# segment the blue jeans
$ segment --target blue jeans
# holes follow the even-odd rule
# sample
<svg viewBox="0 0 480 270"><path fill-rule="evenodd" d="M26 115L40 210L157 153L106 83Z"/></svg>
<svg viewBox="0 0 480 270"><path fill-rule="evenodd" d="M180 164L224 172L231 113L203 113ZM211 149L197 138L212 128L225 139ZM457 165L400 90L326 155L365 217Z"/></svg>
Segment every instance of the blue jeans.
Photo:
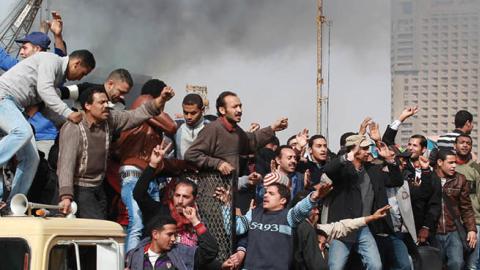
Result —
<svg viewBox="0 0 480 270"><path fill-rule="evenodd" d="M137 203L133 197L133 191L137 182L139 178L134 176L130 176L122 179L121 197L123 202L127 208L128 211L129 223L127 227L127 233L125 247L125 253L134 248L138 245L142 236L142 231L144 227L142 220L142 216L141 212ZM159 189L158 185L155 181L151 181L149 187L148 192L154 200L159 201Z"/></svg>
<svg viewBox="0 0 480 270"><path fill-rule="evenodd" d="M474 251L472 252L466 261L466 267L464 267L468 270L473 270L480 269L480 268L478 265L479 254L480 248L479 250L480 231L480 225L476 225L477 231L477 244Z"/></svg>
<svg viewBox="0 0 480 270"><path fill-rule="evenodd" d="M356 243L344 242L337 240L333 240L330 245L329 254L329 270L340 270L344 269L346 263L352 247L361 257L363 265L365 266L367 270L382 270L382 265L376 242L368 227L364 227L358 230L357 235Z"/></svg>
<svg viewBox="0 0 480 270"><path fill-rule="evenodd" d="M463 245L460 238L459 233L455 231L445 234L438 234L435 236L439 246L440 250L440 254L442 258L444 265L446 261L447 270L462 270L464 262L463 255Z"/></svg>
<svg viewBox="0 0 480 270"><path fill-rule="evenodd" d="M375 236L379 250L382 260L382 264L387 268L391 270L408 270L412 269L409 256L408 249L403 240L406 237L411 237L402 233L396 233L386 236Z"/></svg>
<svg viewBox="0 0 480 270"><path fill-rule="evenodd" d="M31 185L39 163L39 155L36 146L32 128L20 110L24 110L10 97L5 97L0 100L0 129L7 135L0 140L0 166L5 165L15 154L18 163L12 183L12 188L7 203L16 194L21 193L26 195ZM0 194L0 198L3 197L3 188Z"/></svg>

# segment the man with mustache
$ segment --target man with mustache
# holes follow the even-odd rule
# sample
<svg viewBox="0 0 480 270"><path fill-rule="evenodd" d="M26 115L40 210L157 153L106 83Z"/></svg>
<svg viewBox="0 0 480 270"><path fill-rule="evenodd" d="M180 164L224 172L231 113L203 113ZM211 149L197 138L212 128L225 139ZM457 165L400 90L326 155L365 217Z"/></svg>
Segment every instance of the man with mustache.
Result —
<svg viewBox="0 0 480 270"><path fill-rule="evenodd" d="M241 121L242 113L242 104L238 96L234 92L226 91L220 94L216 100L216 104L218 119L212 122L201 131L191 146L185 153L185 160L189 161L201 169L211 169L216 170L224 175L228 175L234 172L244 171L239 168L239 156L253 153L258 149L268 143L275 134L276 131L280 131L284 129L288 126L288 119L283 117L270 126L258 130L252 133L246 132L237 124Z"/></svg>
<svg viewBox="0 0 480 270"><path fill-rule="evenodd" d="M110 110L109 99L104 88L96 86L85 91L80 97L82 108L84 109L82 121L77 125L66 123L60 131L60 146L57 172L59 179L59 197L64 206L63 212L67 212L73 199L78 202L78 217L104 219L106 212L106 197L101 184L105 174L108 155L113 133L132 128L139 125L146 120L161 113L164 109L165 103L173 97L175 92L170 88L164 89L160 96L134 110L128 111Z"/></svg>
<svg viewBox="0 0 480 270"><path fill-rule="evenodd" d="M177 242L189 246L196 246L198 239L194 231L194 227L184 214L185 208L196 208L196 202L198 190L197 186L194 182L187 179L180 179L176 180L172 193L168 195L167 199L160 202L153 199L149 193L149 186L152 180L156 178L156 172L163 170L165 167L165 153L170 147L170 145L165 146L163 142L154 148L151 154L148 165L137 182L133 191L133 197L137 203L142 213L143 224L147 224L154 220L157 215L170 215L175 219L177 227Z"/></svg>
<svg viewBox="0 0 480 270"><path fill-rule="evenodd" d="M297 165L296 155L295 151L289 145L284 145L277 148L276 153L275 161L278 167L277 168L278 172L288 177L289 181L288 186L290 189L291 195L291 199L298 193L304 189L304 175L296 171Z"/></svg>

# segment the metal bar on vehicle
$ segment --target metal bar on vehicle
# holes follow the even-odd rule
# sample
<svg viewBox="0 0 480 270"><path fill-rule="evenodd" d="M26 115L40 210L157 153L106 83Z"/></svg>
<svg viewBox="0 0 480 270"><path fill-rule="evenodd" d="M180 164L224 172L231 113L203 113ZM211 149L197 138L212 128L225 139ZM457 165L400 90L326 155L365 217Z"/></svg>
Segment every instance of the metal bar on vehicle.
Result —
<svg viewBox="0 0 480 270"><path fill-rule="evenodd" d="M77 262L78 269L76 270L81 270L80 267L79 252L77 252L78 246L78 244L107 244L114 245L116 249L117 259L117 269L121 269L122 261L121 262L120 246L118 242L111 238L104 240L98 240L94 239L90 240L86 239L87 240L64 240L58 241L57 245L74 245L76 250Z"/></svg>
<svg viewBox="0 0 480 270"><path fill-rule="evenodd" d="M77 243L73 242L72 243L74 246L75 250L76 262L77 266L77 270L81 270L80 257L79 251L79 247Z"/></svg>

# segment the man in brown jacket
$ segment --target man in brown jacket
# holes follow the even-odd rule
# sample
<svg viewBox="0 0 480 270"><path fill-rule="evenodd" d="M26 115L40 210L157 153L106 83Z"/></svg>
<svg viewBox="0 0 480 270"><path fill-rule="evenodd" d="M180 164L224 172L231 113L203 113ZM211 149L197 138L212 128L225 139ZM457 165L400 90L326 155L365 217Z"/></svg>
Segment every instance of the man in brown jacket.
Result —
<svg viewBox="0 0 480 270"><path fill-rule="evenodd" d="M144 226L140 209L137 203L133 198L133 190L140 176L147 166L150 158L150 154L155 146L161 144L163 138L164 132L168 134L174 134L176 130L176 124L167 113L163 112L161 114L147 120L137 127L123 132L117 142L117 147L120 159L121 166L119 172L121 179L121 198L128 211L128 221L127 234L125 246L125 253L136 247L140 240ZM144 84L141 91L141 95L135 100L131 107L132 111L133 110L161 95L162 91L169 88L163 81L156 79L151 79ZM167 182L159 183L156 181L150 181L149 195L159 201L159 184L163 186Z"/></svg>
<svg viewBox="0 0 480 270"><path fill-rule="evenodd" d="M288 119L283 117L270 126L258 130L252 133L245 132L237 125L241 121L242 111L242 104L238 96L234 92L225 91L220 94L216 101L218 119L205 126L188 150L185 153L185 160L191 162L200 169L206 169L217 170L224 175L228 175L233 172L240 172L239 163L239 155L247 155L254 152L268 143L275 134L276 131L280 131L284 129L288 126Z"/></svg>
<svg viewBox="0 0 480 270"><path fill-rule="evenodd" d="M475 248L477 239L476 234L476 227L474 213L469 195L470 191L465 176L456 172L456 155L452 151L446 150L438 151L436 172L434 177L434 181L441 181L442 189L442 210L437 229L437 233L436 237L441 251L441 255L449 270L459 270L463 269L464 262L462 241L466 241L471 248ZM463 225L468 233L466 239L461 239L457 226L455 224L455 218L461 219L463 221ZM449 212L449 208L451 208L454 213ZM448 202L451 207L447 207Z"/></svg>

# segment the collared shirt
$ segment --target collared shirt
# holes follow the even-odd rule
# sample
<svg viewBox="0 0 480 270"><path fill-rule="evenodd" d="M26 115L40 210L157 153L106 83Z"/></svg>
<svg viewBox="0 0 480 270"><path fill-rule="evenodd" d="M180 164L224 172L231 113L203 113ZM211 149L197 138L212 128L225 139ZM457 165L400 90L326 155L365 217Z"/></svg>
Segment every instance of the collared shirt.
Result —
<svg viewBox="0 0 480 270"><path fill-rule="evenodd" d="M59 177L60 196L67 195L73 195L73 185L77 185L87 187L95 187L100 185L106 170L106 163L111 135L116 131L126 130L137 126L149 118L160 113L151 101L134 110L126 111L121 111L111 110L109 118L105 121L97 124L89 123L86 119L85 114L82 120L78 125L70 122L65 123L60 132L60 146L57 173Z"/></svg>
<svg viewBox="0 0 480 270"><path fill-rule="evenodd" d="M219 117L219 120L220 118L222 124L226 129L229 132L234 132L236 129L236 125L233 124L229 122L226 118L227 117Z"/></svg>
<svg viewBox="0 0 480 270"><path fill-rule="evenodd" d="M200 131L204 128L205 124L210 122L202 117L194 126L190 126L185 123L179 126L175 134L176 155L177 159L183 160L186 150L190 147Z"/></svg>
<svg viewBox="0 0 480 270"><path fill-rule="evenodd" d="M12 96L23 108L37 104L43 101L51 110L60 115L66 117L73 112L61 99L56 89L64 83L66 78L66 72L68 64L68 57L60 57L52 53L44 52L38 52L32 56L28 57L11 68L0 77L0 97Z"/></svg>

